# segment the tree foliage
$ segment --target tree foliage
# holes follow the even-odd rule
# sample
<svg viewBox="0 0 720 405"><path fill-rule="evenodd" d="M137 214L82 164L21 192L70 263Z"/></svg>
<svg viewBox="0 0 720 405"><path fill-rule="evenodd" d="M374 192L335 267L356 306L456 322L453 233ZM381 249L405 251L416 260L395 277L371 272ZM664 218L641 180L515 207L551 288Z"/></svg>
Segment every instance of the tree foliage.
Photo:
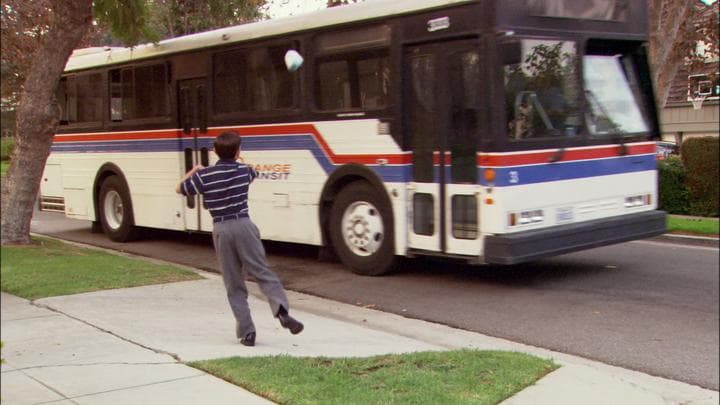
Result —
<svg viewBox="0 0 720 405"><path fill-rule="evenodd" d="M153 0L151 9L150 26L163 38L170 38L235 25L256 21L262 18L261 7L265 4L265 0L209 0L205 1L185 0Z"/></svg>
<svg viewBox="0 0 720 405"><path fill-rule="evenodd" d="M654 79L658 103L661 108L665 106L673 80L682 66L687 63L696 65L705 63L705 58L697 53L698 42L702 41L714 55L718 55L718 2L708 5L698 0L649 0L649 27L651 58L651 63L654 68Z"/></svg>
<svg viewBox="0 0 720 405"><path fill-rule="evenodd" d="M200 2L192 0L150 0L144 1L105 0L93 2L94 21L77 47L131 45L146 42L150 42L258 20L262 17L261 7L265 4L265 0L213 0ZM14 109L17 105L28 67L40 48L54 18L50 0L3 0L0 11L2 43L2 56L0 60L2 71L2 110Z"/></svg>
<svg viewBox="0 0 720 405"><path fill-rule="evenodd" d="M2 89L1 93L3 110L16 105L19 100L20 89L24 81L27 67L34 57L41 44L44 37L50 28L51 21L50 2L46 0L27 1L21 0L3 0L0 12L1 57L0 62L1 71Z"/></svg>
<svg viewBox="0 0 720 405"><path fill-rule="evenodd" d="M150 14L149 3L142 1L96 1L94 5L94 13L96 20L99 25L110 29L112 36L123 43L132 46L144 41L153 42L159 39L158 34L149 28L149 22Z"/></svg>
<svg viewBox="0 0 720 405"><path fill-rule="evenodd" d="M95 29L94 20L108 27L114 36L130 47L144 40L159 38L149 27L151 18L148 0L2 0L2 50L3 98L17 105L16 144L8 174L2 186L2 244L29 243L30 222L42 175L59 119L60 111L56 98L56 92L65 65L73 50L87 44L82 39L104 36L103 29ZM163 4L175 5L180 14L171 14L173 18L179 15L185 18L180 26L185 33L243 22L249 13L253 19L258 17L257 7L263 0L227 1L212 0L203 2L174 0ZM194 12L197 18L190 19ZM175 31L179 25L172 25Z"/></svg>

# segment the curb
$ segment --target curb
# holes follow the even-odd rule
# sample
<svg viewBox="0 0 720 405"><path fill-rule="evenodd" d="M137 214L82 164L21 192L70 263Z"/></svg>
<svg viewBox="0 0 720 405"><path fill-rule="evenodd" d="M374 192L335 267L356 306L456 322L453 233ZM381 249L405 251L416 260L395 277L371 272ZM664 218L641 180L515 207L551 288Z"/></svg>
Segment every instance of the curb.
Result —
<svg viewBox="0 0 720 405"><path fill-rule="evenodd" d="M669 233L647 239L645 240L666 243L682 244L683 245L696 246L720 248L720 239L711 237L696 236L676 234L671 234Z"/></svg>

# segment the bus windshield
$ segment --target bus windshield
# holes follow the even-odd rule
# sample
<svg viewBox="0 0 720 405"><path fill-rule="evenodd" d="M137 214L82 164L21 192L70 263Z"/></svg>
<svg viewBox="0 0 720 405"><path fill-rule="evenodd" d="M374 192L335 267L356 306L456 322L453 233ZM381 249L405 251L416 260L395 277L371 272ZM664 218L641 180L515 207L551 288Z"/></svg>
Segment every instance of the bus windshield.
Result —
<svg viewBox="0 0 720 405"><path fill-rule="evenodd" d="M601 138L610 135L618 135L644 133L649 131L648 123L642 113L636 96L639 91L630 59L620 55L587 55L583 57L584 67L585 96L588 107L586 116L590 137Z"/></svg>
<svg viewBox="0 0 720 405"><path fill-rule="evenodd" d="M574 136L579 132L581 121L578 106L577 54L575 42L570 41L545 40L521 40L522 55L519 60L504 66L507 121L508 136L513 140Z"/></svg>

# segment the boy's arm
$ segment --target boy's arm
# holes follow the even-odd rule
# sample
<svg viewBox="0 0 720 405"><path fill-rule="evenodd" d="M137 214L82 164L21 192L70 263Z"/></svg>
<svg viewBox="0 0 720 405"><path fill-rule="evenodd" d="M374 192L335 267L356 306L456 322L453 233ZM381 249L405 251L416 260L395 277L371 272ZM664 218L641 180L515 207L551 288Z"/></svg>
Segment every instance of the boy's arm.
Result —
<svg viewBox="0 0 720 405"><path fill-rule="evenodd" d="M195 165L191 170L187 172L184 176L177 184L175 189L176 193L181 194L183 194L182 189L182 187L183 183L199 170L203 168L203 166L201 165Z"/></svg>

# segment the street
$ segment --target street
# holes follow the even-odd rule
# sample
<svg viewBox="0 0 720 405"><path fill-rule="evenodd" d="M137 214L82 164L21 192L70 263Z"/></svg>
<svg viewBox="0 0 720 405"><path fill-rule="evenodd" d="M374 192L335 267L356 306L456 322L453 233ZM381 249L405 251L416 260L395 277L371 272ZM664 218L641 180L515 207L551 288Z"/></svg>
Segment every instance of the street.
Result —
<svg viewBox="0 0 720 405"><path fill-rule="evenodd" d="M718 296L718 249L645 241L639 241L562 256L534 263L510 267L489 266L475 267L453 262L424 259L405 260L400 272L384 277L364 277L355 275L338 263L317 261L317 248L266 242L269 260L289 289L356 305L434 322L575 355L716 390L718 386ZM90 233L90 222L67 220L62 214L37 212L33 221L33 232L211 270L216 267L210 236L151 230L147 230L142 240L126 244L112 243L104 235Z"/></svg>

